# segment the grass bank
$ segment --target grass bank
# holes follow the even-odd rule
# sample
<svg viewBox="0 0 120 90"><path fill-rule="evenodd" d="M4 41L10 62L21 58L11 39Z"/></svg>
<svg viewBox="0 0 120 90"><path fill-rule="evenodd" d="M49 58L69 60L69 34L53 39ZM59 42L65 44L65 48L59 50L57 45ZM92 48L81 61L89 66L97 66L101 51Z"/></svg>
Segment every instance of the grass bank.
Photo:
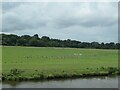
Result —
<svg viewBox="0 0 120 90"><path fill-rule="evenodd" d="M94 49L86 49L66 48L51 48L45 47L41 48L37 47L2 47L3 51L2 52L2 79L5 80L21 81L26 80L37 80L46 79L65 78L83 77L96 76L105 76L109 75L118 74L120 73L120 69L118 67L118 51L116 50L106 50L100 49L102 50Z"/></svg>

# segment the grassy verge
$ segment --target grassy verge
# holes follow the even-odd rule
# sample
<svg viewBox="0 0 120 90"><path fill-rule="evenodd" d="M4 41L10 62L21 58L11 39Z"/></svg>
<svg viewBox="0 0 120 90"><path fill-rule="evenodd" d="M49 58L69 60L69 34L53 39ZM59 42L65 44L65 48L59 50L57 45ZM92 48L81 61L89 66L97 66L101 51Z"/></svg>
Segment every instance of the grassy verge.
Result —
<svg viewBox="0 0 120 90"><path fill-rule="evenodd" d="M116 50L104 50L92 49L88 49L62 48L47 48L23 47L2 47L3 51L2 52L2 80L22 81L25 80L36 80L47 79L66 78L84 77L97 76L106 76L120 73L120 69L118 67L118 51Z"/></svg>
<svg viewBox="0 0 120 90"><path fill-rule="evenodd" d="M58 79L73 78L83 78L87 77L100 76L104 76L119 75L120 73L120 69L116 68L108 67L110 68L105 68L103 69L103 66L101 69L103 70L101 72L95 71L94 73L93 71L89 73L66 73L66 72L54 74L48 74L42 73L36 72L38 73L32 73L32 74L28 76L23 75L21 74L25 72L17 69L13 69L9 72L11 73L3 74L2 76L2 80L5 81L23 81L32 80L36 80L51 79Z"/></svg>

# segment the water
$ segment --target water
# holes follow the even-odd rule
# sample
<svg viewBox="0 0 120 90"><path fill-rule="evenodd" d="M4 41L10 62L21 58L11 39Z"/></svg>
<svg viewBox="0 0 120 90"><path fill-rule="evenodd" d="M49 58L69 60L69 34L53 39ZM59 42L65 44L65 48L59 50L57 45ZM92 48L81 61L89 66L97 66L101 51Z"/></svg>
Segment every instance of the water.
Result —
<svg viewBox="0 0 120 90"><path fill-rule="evenodd" d="M58 80L41 81L37 82L39 81L35 82L30 81L22 82L3 82L2 87L5 88L118 88L118 77L114 77L116 76L112 77L104 77L88 78L84 78L74 79Z"/></svg>
<svg viewBox="0 0 120 90"><path fill-rule="evenodd" d="M2 82L0 80L0 90L2 89Z"/></svg>

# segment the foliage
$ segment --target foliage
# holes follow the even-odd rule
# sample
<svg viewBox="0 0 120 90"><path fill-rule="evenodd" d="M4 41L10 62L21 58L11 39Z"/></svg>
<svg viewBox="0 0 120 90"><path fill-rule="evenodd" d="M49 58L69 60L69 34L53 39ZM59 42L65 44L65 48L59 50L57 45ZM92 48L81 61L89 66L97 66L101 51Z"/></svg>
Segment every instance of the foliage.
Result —
<svg viewBox="0 0 120 90"><path fill-rule="evenodd" d="M108 67L108 73L111 74L116 73L118 70L118 68L114 67Z"/></svg>
<svg viewBox="0 0 120 90"><path fill-rule="evenodd" d="M108 43L101 43L101 44L97 42L90 42L92 43L87 42L83 42L69 39L65 40L53 39L46 36L41 36L43 37L39 38L38 34L33 35L35 36L25 35L19 36L11 34L9 35L5 34L0 34L0 36L2 35L2 45L11 46L29 46L44 47L63 47L78 48L88 48L103 49L118 49L120 47L120 43L116 43L112 42Z"/></svg>
<svg viewBox="0 0 120 90"><path fill-rule="evenodd" d="M22 73L23 71L16 69L11 69L10 72L11 75L18 75Z"/></svg>

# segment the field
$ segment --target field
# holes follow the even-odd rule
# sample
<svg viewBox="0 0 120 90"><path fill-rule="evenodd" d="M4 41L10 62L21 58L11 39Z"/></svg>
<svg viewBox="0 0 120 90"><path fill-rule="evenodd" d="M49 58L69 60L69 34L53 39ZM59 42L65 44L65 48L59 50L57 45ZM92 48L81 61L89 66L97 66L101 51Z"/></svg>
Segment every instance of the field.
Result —
<svg viewBox="0 0 120 90"><path fill-rule="evenodd" d="M116 72L117 66L118 68L118 51L116 50L90 49L84 49L68 48L42 47L11 47L3 46L2 49L2 67L3 79L7 79L10 80L14 78L35 79L50 78L67 77L78 76L88 74L102 74L108 73L106 74L111 74L111 72Z"/></svg>

